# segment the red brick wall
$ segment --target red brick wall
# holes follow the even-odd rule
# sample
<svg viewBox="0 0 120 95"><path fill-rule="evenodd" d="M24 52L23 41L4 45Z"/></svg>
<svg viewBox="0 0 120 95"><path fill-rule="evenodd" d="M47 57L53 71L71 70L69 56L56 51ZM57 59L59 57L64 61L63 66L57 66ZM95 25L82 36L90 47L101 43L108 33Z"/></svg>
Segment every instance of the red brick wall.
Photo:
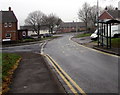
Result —
<svg viewBox="0 0 120 95"><path fill-rule="evenodd" d="M17 40L18 40L17 31L17 23L12 23L12 27L4 27L4 24L2 24L2 39L6 39L6 34L9 33L11 34L11 38L10 39L14 41Z"/></svg>
<svg viewBox="0 0 120 95"><path fill-rule="evenodd" d="M64 28L66 29L61 29L58 31L63 32L67 32L76 31L76 28ZM81 31L85 31L87 29L83 28L78 28L80 32Z"/></svg>
<svg viewBox="0 0 120 95"><path fill-rule="evenodd" d="M75 29L70 28L66 28L64 29L60 29L61 32L68 32L75 31Z"/></svg>
<svg viewBox="0 0 120 95"><path fill-rule="evenodd" d="M101 20L108 19L112 19L114 18L110 16L108 12L107 14L106 10L104 13L100 15L99 19Z"/></svg>

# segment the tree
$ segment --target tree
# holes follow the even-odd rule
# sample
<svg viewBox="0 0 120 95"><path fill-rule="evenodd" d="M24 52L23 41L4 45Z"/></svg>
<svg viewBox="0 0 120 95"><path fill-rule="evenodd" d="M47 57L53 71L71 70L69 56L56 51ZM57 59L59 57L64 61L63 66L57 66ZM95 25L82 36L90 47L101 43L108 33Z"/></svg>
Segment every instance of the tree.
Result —
<svg viewBox="0 0 120 95"><path fill-rule="evenodd" d="M63 22L59 17L56 24L57 26L57 27Z"/></svg>
<svg viewBox="0 0 120 95"><path fill-rule="evenodd" d="M96 11L97 7L98 6L93 5L95 6L90 7L89 16L89 22L90 20L89 24L93 27L95 26L97 19L98 21L97 14L97 9ZM99 13L100 15L103 11L103 10L100 6L99 8Z"/></svg>
<svg viewBox="0 0 120 95"><path fill-rule="evenodd" d="M87 3L84 3L82 7L83 8L79 10L78 15L79 19L83 21L85 23L86 29L87 31L89 19L90 7L91 6Z"/></svg>
<svg viewBox="0 0 120 95"><path fill-rule="evenodd" d="M59 25L62 21L62 20L52 13L50 15L46 16L44 16L44 25L48 26L49 30L49 33L53 33L53 30L55 26L59 26Z"/></svg>
<svg viewBox="0 0 120 95"><path fill-rule="evenodd" d="M42 25L43 21L43 16L45 16L45 14L40 11L36 11L29 13L28 17L25 19L25 24L27 25L31 25L34 31L37 31L38 35L38 37L40 33L39 33L41 25Z"/></svg>

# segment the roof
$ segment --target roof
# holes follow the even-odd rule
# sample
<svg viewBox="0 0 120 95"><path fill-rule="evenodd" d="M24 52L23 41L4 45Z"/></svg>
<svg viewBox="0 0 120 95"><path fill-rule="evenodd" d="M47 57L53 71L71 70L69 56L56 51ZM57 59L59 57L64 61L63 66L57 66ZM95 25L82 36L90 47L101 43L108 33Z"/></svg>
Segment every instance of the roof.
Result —
<svg viewBox="0 0 120 95"><path fill-rule="evenodd" d="M120 21L111 19L106 19L108 20L99 20L99 23L109 24L114 23L120 23Z"/></svg>
<svg viewBox="0 0 120 95"><path fill-rule="evenodd" d="M76 26L79 27L85 27L85 23L83 22L63 22L65 23L61 23L60 27L63 28L76 27Z"/></svg>
<svg viewBox="0 0 120 95"><path fill-rule="evenodd" d="M120 10L108 10L107 12L114 18L120 18Z"/></svg>
<svg viewBox="0 0 120 95"><path fill-rule="evenodd" d="M13 11L0 11L0 23L11 22L17 22L17 19Z"/></svg>
<svg viewBox="0 0 120 95"><path fill-rule="evenodd" d="M20 29L26 29L30 31L33 31L34 29L32 25L27 25L23 26L20 26ZM44 25L40 27L40 30L45 30L48 29L46 30L50 29L46 26ZM36 27L37 27L37 26L36 25Z"/></svg>

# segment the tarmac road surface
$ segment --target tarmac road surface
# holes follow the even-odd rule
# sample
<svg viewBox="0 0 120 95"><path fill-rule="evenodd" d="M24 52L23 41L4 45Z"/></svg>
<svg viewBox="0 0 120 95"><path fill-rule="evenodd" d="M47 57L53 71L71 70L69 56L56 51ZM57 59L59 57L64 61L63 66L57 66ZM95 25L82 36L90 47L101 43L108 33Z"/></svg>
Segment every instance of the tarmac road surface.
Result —
<svg viewBox="0 0 120 95"><path fill-rule="evenodd" d="M48 42L44 49L44 53L50 55L62 68L86 93L118 93L118 63L120 58L112 56L97 52L87 48L85 48L77 44L70 40L70 38L73 36L70 34L64 34L64 36L60 38L52 40L53 41Z"/></svg>

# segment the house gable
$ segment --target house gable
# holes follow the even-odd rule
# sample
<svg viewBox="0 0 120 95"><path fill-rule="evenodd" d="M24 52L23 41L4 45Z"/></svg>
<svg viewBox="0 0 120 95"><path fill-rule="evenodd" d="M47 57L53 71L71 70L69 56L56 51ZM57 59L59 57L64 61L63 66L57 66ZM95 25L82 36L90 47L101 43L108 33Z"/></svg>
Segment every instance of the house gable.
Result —
<svg viewBox="0 0 120 95"><path fill-rule="evenodd" d="M5 39L11 39L9 40L13 41L17 40L18 36L17 35L17 23L18 21L14 13L11 9L10 6L8 11L0 11L0 24L2 35L2 40L4 41L8 41Z"/></svg>
<svg viewBox="0 0 120 95"><path fill-rule="evenodd" d="M99 17L100 20L109 19L115 19L106 11L102 13Z"/></svg>

